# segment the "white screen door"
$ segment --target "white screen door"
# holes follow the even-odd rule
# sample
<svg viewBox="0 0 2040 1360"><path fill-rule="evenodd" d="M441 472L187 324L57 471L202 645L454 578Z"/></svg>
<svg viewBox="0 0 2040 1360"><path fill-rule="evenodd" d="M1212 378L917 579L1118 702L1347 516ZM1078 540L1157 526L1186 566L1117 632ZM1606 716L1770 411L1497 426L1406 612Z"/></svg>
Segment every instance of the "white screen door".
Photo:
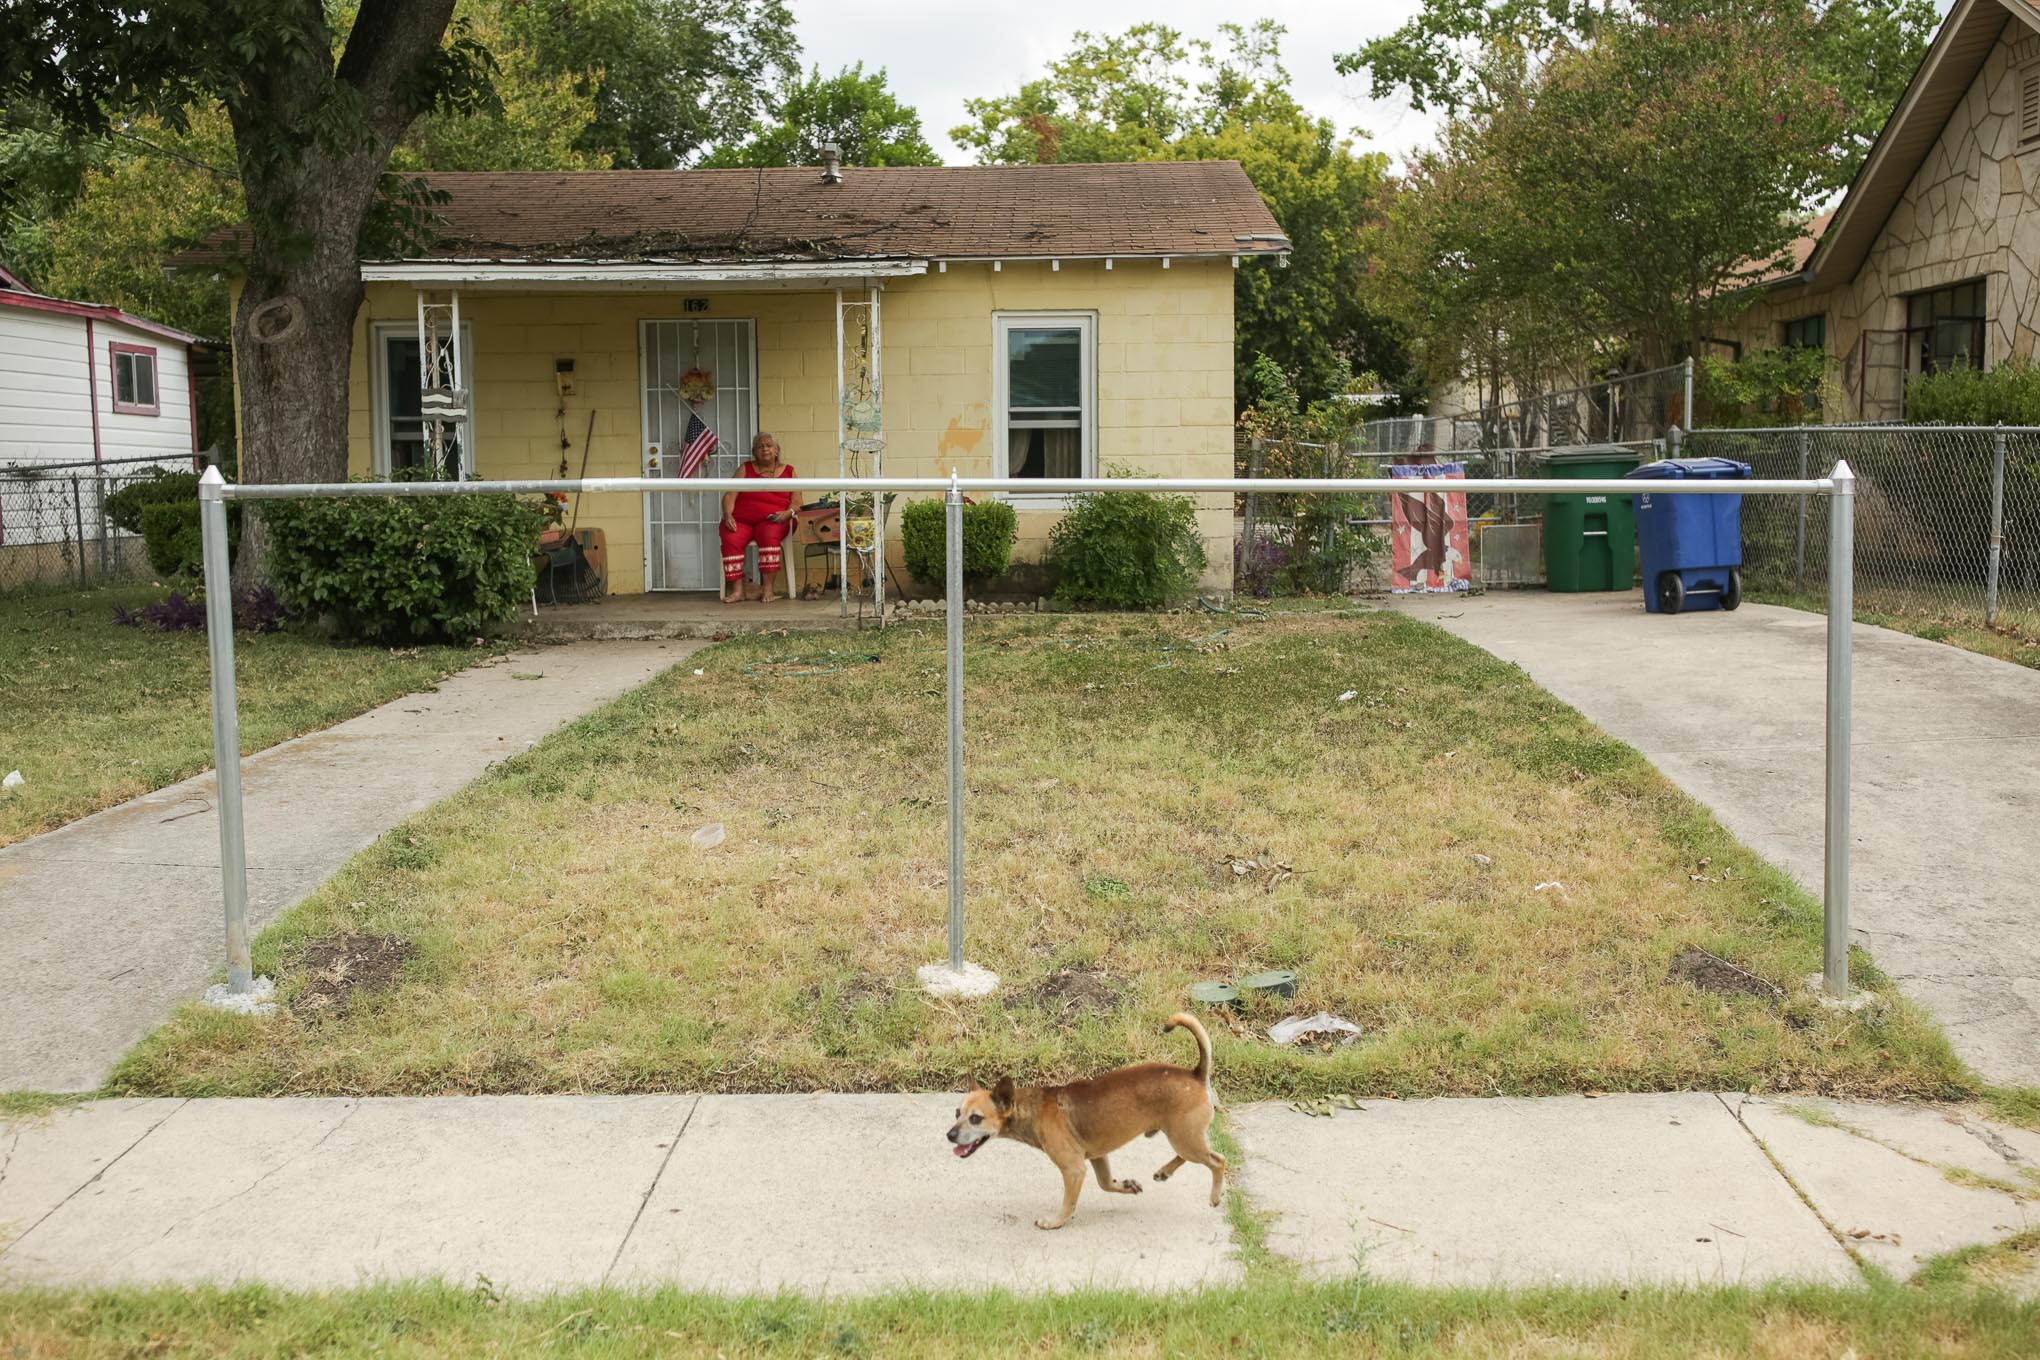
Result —
<svg viewBox="0 0 2040 1360"><path fill-rule="evenodd" d="M716 394L697 409L703 420L716 432L721 445L696 475L733 476L747 457L757 421L753 322L748 319L640 322L644 441L649 475L679 478L689 410L678 390L681 375L696 367L711 373ZM648 590L715 590L720 588L720 495L679 491L654 493L646 497L646 578ZM651 466L650 450L658 452L656 468Z"/></svg>

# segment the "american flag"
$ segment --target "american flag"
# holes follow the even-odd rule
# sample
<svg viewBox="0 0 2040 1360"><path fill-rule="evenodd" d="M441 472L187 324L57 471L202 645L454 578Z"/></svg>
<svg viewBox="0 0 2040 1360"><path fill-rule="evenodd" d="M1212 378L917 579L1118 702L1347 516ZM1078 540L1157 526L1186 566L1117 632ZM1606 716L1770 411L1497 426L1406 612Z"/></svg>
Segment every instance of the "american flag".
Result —
<svg viewBox="0 0 2040 1360"><path fill-rule="evenodd" d="M716 434L701 418L698 413L690 409L685 435L685 442L681 458L680 476L684 478L695 475L709 456L719 448L719 440Z"/></svg>

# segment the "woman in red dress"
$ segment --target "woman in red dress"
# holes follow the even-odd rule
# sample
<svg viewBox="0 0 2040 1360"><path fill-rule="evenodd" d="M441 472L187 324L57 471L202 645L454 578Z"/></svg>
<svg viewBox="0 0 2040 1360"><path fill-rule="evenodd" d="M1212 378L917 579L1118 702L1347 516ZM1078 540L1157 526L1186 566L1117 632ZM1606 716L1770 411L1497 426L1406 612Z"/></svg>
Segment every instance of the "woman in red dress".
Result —
<svg viewBox="0 0 2040 1360"><path fill-rule="evenodd" d="M763 588L762 602L773 602L773 581L782 569L782 543L798 524L791 491L760 491L729 492L724 495L720 534L725 582L722 603L734 603L743 597L742 578L746 545L757 542L759 571ZM750 461L741 466L739 475L744 478L775 479L794 476L794 469L780 461L780 447L772 435L761 432L753 438Z"/></svg>

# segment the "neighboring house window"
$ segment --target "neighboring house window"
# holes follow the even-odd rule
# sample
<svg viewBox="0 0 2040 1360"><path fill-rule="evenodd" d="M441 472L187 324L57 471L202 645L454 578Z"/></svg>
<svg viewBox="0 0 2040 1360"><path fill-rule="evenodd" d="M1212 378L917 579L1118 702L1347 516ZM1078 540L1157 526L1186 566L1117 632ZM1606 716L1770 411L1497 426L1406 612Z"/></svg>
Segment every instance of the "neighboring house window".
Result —
<svg viewBox="0 0 2040 1360"><path fill-rule="evenodd" d="M1826 314L1821 314L1786 322L1783 328L1783 345L1787 348L1801 347L1825 351L1827 343L1826 330Z"/></svg>
<svg viewBox="0 0 2040 1360"><path fill-rule="evenodd" d="M421 414L421 378L419 341L416 326L398 323L377 326L374 331L372 399L374 416L374 471L379 475L427 467L426 427ZM474 389L471 328L463 323L461 334L463 376L470 394L468 414L450 436L443 466L432 473L437 479L454 479L474 473L472 393Z"/></svg>
<svg viewBox="0 0 2040 1360"><path fill-rule="evenodd" d="M1931 372L1952 367L1985 367L1985 281L1976 280L1907 297L1907 368L1917 372Z"/></svg>
<svg viewBox="0 0 2040 1360"><path fill-rule="evenodd" d="M157 385L157 352L154 348L113 342L109 347L114 386L113 409L115 413L156 416L160 413Z"/></svg>
<svg viewBox="0 0 2040 1360"><path fill-rule="evenodd" d="M995 386L1000 446L1006 452L1005 475L1017 478L1075 478L1095 475L1095 317L1085 313L996 313Z"/></svg>
<svg viewBox="0 0 2040 1360"><path fill-rule="evenodd" d="M2040 141L2040 62L2025 68L2019 72L2019 144L2023 149Z"/></svg>

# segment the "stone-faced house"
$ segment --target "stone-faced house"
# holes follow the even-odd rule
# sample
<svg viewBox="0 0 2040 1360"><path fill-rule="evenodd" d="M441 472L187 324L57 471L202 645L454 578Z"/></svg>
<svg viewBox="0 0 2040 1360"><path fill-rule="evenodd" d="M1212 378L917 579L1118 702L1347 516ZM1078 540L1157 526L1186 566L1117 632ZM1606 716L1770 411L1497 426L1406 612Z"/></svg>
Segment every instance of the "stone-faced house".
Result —
<svg viewBox="0 0 2040 1360"><path fill-rule="evenodd" d="M1957 0L1853 184L1833 214L1815 221L1790 266L1761 284L1763 295L1723 340L1744 351L1795 344L1823 347L1836 364L1841 400L1824 412L1829 421L1901 419L1906 375L1955 364L1994 367L2009 358L2033 359L2040 327L2040 0Z"/></svg>

